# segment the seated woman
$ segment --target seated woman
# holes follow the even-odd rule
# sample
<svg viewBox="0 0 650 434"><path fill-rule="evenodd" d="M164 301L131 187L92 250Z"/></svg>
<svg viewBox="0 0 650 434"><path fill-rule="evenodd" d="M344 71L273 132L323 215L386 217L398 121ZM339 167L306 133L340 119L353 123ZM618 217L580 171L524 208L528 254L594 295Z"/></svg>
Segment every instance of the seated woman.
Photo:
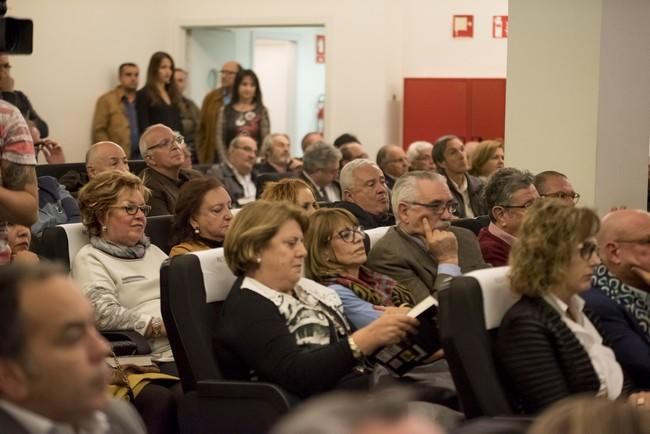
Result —
<svg viewBox="0 0 650 434"><path fill-rule="evenodd" d="M334 291L302 277L303 261L307 252L303 242L303 233L307 226L307 217L299 208L283 203L259 200L244 207L235 218L226 236L224 247L225 260L234 274L242 279L240 287L234 286L220 310L215 338L219 350L216 355L226 376L235 379L258 379L272 382L302 398L336 388L369 388L370 376L363 368L364 356L388 344L397 342L417 328L417 320L402 314L385 315L352 333L344 317L340 300Z"/></svg>
<svg viewBox="0 0 650 434"><path fill-rule="evenodd" d="M90 237L90 243L81 248L72 263L71 272L74 279L90 299L96 311L97 326L101 330L134 330L147 338L151 347L153 359L160 362L172 362L173 358L161 315L159 275L160 266L167 256L145 236L146 217L151 207L145 204L150 192L138 177L128 172L110 171L97 174L80 191L78 197L83 223ZM161 364L161 370L171 369L168 373L173 373L175 368L170 365Z"/></svg>
<svg viewBox="0 0 650 434"><path fill-rule="evenodd" d="M486 180L496 171L504 167L504 146L502 142L494 140L487 140L479 143L473 151L471 155L471 168L469 172L472 175L480 178Z"/></svg>
<svg viewBox="0 0 650 434"><path fill-rule="evenodd" d="M275 182L271 182L267 183L261 196L261 199L273 201L283 201L291 203L304 209L309 217L318 209L318 204L311 189L307 183L300 179L290 178L286 178Z"/></svg>
<svg viewBox="0 0 650 434"><path fill-rule="evenodd" d="M522 298L507 311L498 330L497 356L512 401L526 414L536 413L553 403L570 395L581 393L615 399L626 393L630 385L624 383L624 374L612 351L603 340L589 312L583 311L584 301L577 295L589 288L593 269L599 262L594 236L598 232L600 223L597 214L586 208L576 208L556 200L547 200L534 203L524 218L510 255L510 281L512 290Z"/></svg>
<svg viewBox="0 0 650 434"><path fill-rule="evenodd" d="M217 178L205 176L193 179L187 182L181 187L175 208L174 222L171 230L172 238L170 256L181 255L190 252L222 247L224 238L232 219L231 209L232 205L231 198L221 182Z"/></svg>
<svg viewBox="0 0 650 434"><path fill-rule="evenodd" d="M306 276L336 291L341 299L346 317L356 329L364 327L381 316L382 311L391 310L397 307L414 305L414 301L409 291L387 276L373 271L364 266L367 259L364 243L364 234L355 217L349 211L338 208L324 208L315 212L311 218L308 230L305 237L309 252L306 259Z"/></svg>

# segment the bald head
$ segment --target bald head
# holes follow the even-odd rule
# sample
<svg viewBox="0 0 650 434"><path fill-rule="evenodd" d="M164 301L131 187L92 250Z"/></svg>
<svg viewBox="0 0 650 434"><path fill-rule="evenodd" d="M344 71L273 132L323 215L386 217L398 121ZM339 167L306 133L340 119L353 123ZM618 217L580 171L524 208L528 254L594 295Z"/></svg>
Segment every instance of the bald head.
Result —
<svg viewBox="0 0 650 434"><path fill-rule="evenodd" d="M100 173L111 170L129 171L128 160L123 148L119 145L110 141L102 141L94 144L90 147L86 155L86 168L89 179Z"/></svg>
<svg viewBox="0 0 650 434"><path fill-rule="evenodd" d="M229 89L233 86L236 75L242 67L238 62L234 61L228 61L222 65L221 71L221 86Z"/></svg>

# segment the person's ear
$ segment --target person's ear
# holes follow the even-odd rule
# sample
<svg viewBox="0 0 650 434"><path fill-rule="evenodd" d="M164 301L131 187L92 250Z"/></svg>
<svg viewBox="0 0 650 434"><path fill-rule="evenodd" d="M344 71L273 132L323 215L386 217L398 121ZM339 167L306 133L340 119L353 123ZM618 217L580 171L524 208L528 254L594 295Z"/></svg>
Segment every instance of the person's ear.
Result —
<svg viewBox="0 0 650 434"><path fill-rule="evenodd" d="M599 254L602 260L608 263L611 263L615 265L619 265L623 263L623 258L621 257L620 250L617 244L613 242L609 242L599 247Z"/></svg>
<svg viewBox="0 0 650 434"><path fill-rule="evenodd" d="M21 364L14 360L4 359L0 359L0 396L9 398L9 402L19 402L24 400L29 394L28 379L27 375Z"/></svg>
<svg viewBox="0 0 650 434"><path fill-rule="evenodd" d="M494 206L491 211L493 218L494 216L495 223L498 227L503 228L506 224L504 216L506 211L504 207L498 206Z"/></svg>
<svg viewBox="0 0 650 434"><path fill-rule="evenodd" d="M409 211L409 205L401 201L398 205L398 214L400 222L402 222L406 224L410 224L408 209Z"/></svg>
<svg viewBox="0 0 650 434"><path fill-rule="evenodd" d="M343 199L349 201L353 201L352 197L352 193L351 190L345 189L343 191Z"/></svg>

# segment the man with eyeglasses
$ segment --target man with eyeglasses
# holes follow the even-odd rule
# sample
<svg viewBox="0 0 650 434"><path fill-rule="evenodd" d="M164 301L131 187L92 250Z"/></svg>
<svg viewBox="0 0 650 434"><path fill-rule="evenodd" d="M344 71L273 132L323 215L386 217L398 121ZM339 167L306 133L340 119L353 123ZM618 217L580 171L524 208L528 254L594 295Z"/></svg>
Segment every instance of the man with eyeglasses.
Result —
<svg viewBox="0 0 650 434"><path fill-rule="evenodd" d="M406 155L411 171L422 170L435 170L436 166L432 156L433 144L425 141L417 141L410 144L407 149Z"/></svg>
<svg viewBox="0 0 650 434"><path fill-rule="evenodd" d="M535 186L541 197L557 198L571 204L577 204L580 198L580 194L576 193L566 175L556 171L545 171L535 175Z"/></svg>
<svg viewBox="0 0 650 434"><path fill-rule="evenodd" d="M340 161L342 157L340 150L332 145L322 141L319 141L309 147L303 155L303 169L299 177L308 184L312 189L315 197L318 202L336 202L341 200L341 190L339 182L337 180L339 173L340 165Z"/></svg>
<svg viewBox="0 0 650 434"><path fill-rule="evenodd" d="M376 242L369 254L367 266L375 271L388 275L410 290L417 303L429 295L434 294L453 277L476 269L488 267L483 259L478 242L474 234L467 229L450 226L457 205L443 177L430 171L416 171L405 174L397 180L392 192L391 202L397 225L390 228L382 238Z"/></svg>
<svg viewBox="0 0 650 434"><path fill-rule="evenodd" d="M173 214L180 188L184 183L191 179L203 175L199 172L182 168L185 158L180 145L183 141L183 137L175 133L168 127L162 124L151 125L146 129L140 139L139 144L140 151L147 166L139 175L145 186L151 190L151 196L148 203L152 208L151 216Z"/></svg>
<svg viewBox="0 0 650 434"><path fill-rule="evenodd" d="M503 168L494 173L490 178L484 190L484 194L490 220L489 226L481 229L478 238L484 260L493 266L507 266L510 249L517 236L522 221L527 209L539 199L539 195L534 185L534 176L529 172L511 168Z"/></svg>
<svg viewBox="0 0 650 434"><path fill-rule="evenodd" d="M605 337L614 351L617 360L637 388L646 389L650 388L650 213L642 210L618 210L608 213L602 220L600 231L597 236L599 252L602 264L596 267L592 279L592 288L581 295L586 301L586 308L597 315Z"/></svg>
<svg viewBox="0 0 650 434"><path fill-rule="evenodd" d="M234 81L237 74L241 69L241 65L235 61L228 61L221 66L220 75L220 80L221 86L207 94L203 100L200 112L199 127L199 131L196 146L198 160L200 164L208 164L219 163L221 157L217 151L216 132L221 108L230 103L232 95Z"/></svg>
<svg viewBox="0 0 650 434"><path fill-rule="evenodd" d="M390 144L382 147L377 153L376 160L377 164L384 173L386 184L390 189L392 189L397 178L398 178L408 171L409 167L409 163L404 150L399 146Z"/></svg>
<svg viewBox="0 0 650 434"><path fill-rule="evenodd" d="M257 191L256 182L258 175L254 168L257 152L257 143L253 138L246 136L238 136L231 141L228 147L225 161L214 166L208 170L207 175L211 176L215 176L222 181L232 200L239 207L255 200Z"/></svg>

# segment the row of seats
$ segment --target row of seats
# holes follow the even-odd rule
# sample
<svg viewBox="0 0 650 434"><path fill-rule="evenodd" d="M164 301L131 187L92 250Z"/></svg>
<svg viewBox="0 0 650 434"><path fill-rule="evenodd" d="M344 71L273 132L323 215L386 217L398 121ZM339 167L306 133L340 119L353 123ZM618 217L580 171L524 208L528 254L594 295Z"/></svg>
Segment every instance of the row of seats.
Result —
<svg viewBox="0 0 650 434"><path fill-rule="evenodd" d="M51 176L58 179L69 172L76 172L82 174L86 174L86 166L84 162L79 162L75 163L45 164L36 165L36 173L38 177L43 176ZM129 160L128 162L130 173L138 174L147 167L144 160ZM199 164L191 166L194 169L204 173L213 166L209 164Z"/></svg>

